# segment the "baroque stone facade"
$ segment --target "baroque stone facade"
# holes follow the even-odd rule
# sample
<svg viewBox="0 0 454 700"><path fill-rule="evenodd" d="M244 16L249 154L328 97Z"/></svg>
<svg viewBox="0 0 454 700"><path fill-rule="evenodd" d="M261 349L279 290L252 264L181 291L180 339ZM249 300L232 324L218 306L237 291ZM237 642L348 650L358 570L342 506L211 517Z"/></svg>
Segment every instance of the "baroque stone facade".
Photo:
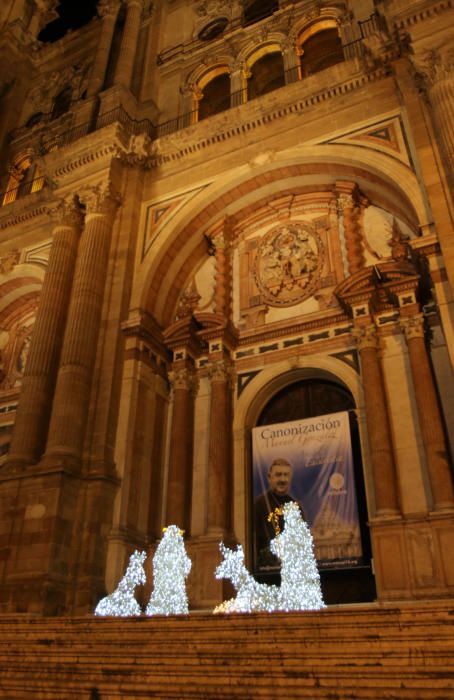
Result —
<svg viewBox="0 0 454 700"><path fill-rule="evenodd" d="M454 299L452 27L454 16L451 0L329 0L264 3L262 15L246 2L101 0L92 22L52 43L38 40L39 33L55 14L55 1L6 0L0 11L0 53L5 71L0 87L0 144L4 166L0 198L0 612L84 613L117 584L129 555L137 546L153 552L165 524L183 527L193 565L189 582L191 607L206 608L224 599L222 584L214 579L220 538L252 550L252 480L251 431L279 395L281 420L292 420L287 395L296 386L333 390L314 409L299 407L298 419L336 411L335 391L347 398L351 419L365 567L373 595L381 601L453 597L454 500L452 458L454 451ZM318 522L319 551L331 551L342 538L330 512ZM353 568L346 575L355 581L361 575Z"/></svg>

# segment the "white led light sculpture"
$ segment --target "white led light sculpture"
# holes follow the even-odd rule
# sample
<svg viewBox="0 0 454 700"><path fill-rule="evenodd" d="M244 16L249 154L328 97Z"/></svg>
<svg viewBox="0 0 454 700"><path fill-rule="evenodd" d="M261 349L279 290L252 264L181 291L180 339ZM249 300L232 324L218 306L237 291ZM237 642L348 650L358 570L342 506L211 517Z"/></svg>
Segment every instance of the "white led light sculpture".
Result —
<svg viewBox="0 0 454 700"><path fill-rule="evenodd" d="M183 537L183 533L176 525L171 525L163 530L163 537L157 548L153 560L153 578L154 588L145 612L147 616L159 615L188 614L188 604L185 580L191 569L191 561L186 553Z"/></svg>
<svg viewBox="0 0 454 700"><path fill-rule="evenodd" d="M131 556L125 574L112 594L105 597L99 602L94 611L96 616L119 616L123 617L134 616L141 616L142 610L134 596L134 591L136 587L146 582L146 574L143 566L147 556L146 551L140 552L136 550Z"/></svg>
<svg viewBox="0 0 454 700"><path fill-rule="evenodd" d="M227 578L231 581L237 593L236 597L221 604L214 609L213 613L220 613L273 611L277 605L279 589L275 586L270 586L258 583L251 575L244 564L244 551L240 544L235 550L230 549L220 542L220 550L223 556L223 562L216 568L215 575L217 579Z"/></svg>
<svg viewBox="0 0 454 700"><path fill-rule="evenodd" d="M277 523L279 513L284 516L284 528L282 532L278 531L275 538L270 543L271 550L282 562L280 587L258 583L248 571L244 563L244 552L240 544L235 550L228 549L221 542L220 549L224 559L215 571L216 578L227 578L231 581L237 592L236 597L221 604L214 609L214 613L227 613L273 611L317 610L325 607L321 592L319 576L314 555L312 537L309 529L302 517L298 503L291 502L284 505L283 510L270 515L270 520Z"/></svg>
<svg viewBox="0 0 454 700"><path fill-rule="evenodd" d="M309 529L302 517L298 503L290 502L283 505L284 529L270 542L270 550L281 559L281 584L279 594L277 610L289 611L294 610L317 610L325 607L322 596L319 575L314 554L313 539Z"/></svg>

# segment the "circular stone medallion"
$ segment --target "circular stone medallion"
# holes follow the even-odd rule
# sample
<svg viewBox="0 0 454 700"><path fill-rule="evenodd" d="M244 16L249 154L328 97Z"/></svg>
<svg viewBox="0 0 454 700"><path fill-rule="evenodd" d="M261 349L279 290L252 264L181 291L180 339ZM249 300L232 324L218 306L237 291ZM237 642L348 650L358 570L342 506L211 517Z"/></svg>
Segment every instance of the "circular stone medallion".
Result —
<svg viewBox="0 0 454 700"><path fill-rule="evenodd" d="M256 282L265 302L271 306L291 306L301 302L310 297L319 285L323 254L322 242L316 232L313 224L309 222L292 222L273 229L266 234L261 241L255 261L254 274Z"/></svg>

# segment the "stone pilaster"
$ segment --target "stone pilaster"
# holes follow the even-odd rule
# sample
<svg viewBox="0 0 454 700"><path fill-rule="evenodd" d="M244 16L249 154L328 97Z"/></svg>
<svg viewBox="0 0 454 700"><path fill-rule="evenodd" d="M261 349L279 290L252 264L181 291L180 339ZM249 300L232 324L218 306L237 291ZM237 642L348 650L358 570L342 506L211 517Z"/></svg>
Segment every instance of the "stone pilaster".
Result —
<svg viewBox="0 0 454 700"><path fill-rule="evenodd" d="M453 483L448 458L448 451L442 423L442 418L424 337L424 320L422 314L401 319L401 324L405 333L408 349L416 401L423 443L427 461L427 465L432 492L434 510L454 507L454 494Z"/></svg>
<svg viewBox="0 0 454 700"><path fill-rule="evenodd" d="M375 326L370 325L356 328L354 332L361 359L361 372L362 376L370 451L374 480L376 512L377 516L387 516L399 514L399 503L397 478L385 390L378 348L378 339Z"/></svg>
<svg viewBox="0 0 454 700"><path fill-rule="evenodd" d="M454 135L452 126L454 118L454 49L443 51L430 51L425 55L422 67L428 101L431 108L436 128L434 132L440 143L448 177L454 197L454 182L453 178L454 168Z"/></svg>
<svg viewBox="0 0 454 700"><path fill-rule="evenodd" d="M224 360L220 360L212 363L209 374L211 382L211 396L208 473L207 534L212 535L217 534L222 537L231 529L232 489L232 432L230 379L229 370Z"/></svg>
<svg viewBox="0 0 454 700"><path fill-rule="evenodd" d="M55 382L65 326L66 316L71 291L79 237L82 224L82 217L78 203L71 197L61 203L50 213L54 221L53 240L45 276L21 389L20 398L8 462L10 466L21 464L26 465L37 462L44 450Z"/></svg>
<svg viewBox="0 0 454 700"><path fill-rule="evenodd" d="M118 60L115 72L114 82L129 88L131 81L139 35L143 4L143 0L126 0L127 9L126 13L126 17Z"/></svg>
<svg viewBox="0 0 454 700"><path fill-rule="evenodd" d="M347 260L350 274L354 274L363 268L365 264L361 227L359 221L359 209L357 205L357 191L355 183L335 183L339 193L338 200L339 211L342 213L343 221Z"/></svg>
<svg viewBox="0 0 454 700"><path fill-rule="evenodd" d="M85 226L80 241L73 286L51 418L45 458L59 461L66 459L77 464L81 457L93 369L95 360L109 253L113 220L118 199L109 185L90 187L81 193L80 198L86 206Z"/></svg>
<svg viewBox="0 0 454 700"><path fill-rule="evenodd" d="M102 18L102 24L100 32L98 44L95 56L90 80L88 88L88 97L95 95L102 89L106 73L112 42L115 26L119 8L119 0L102 0L98 5L98 12Z"/></svg>
<svg viewBox="0 0 454 700"><path fill-rule="evenodd" d="M169 375L173 391L173 409L171 429L166 510L166 523L175 524L189 533L190 527L192 484L194 413L194 397L197 390L197 379L191 366L181 366L180 362Z"/></svg>

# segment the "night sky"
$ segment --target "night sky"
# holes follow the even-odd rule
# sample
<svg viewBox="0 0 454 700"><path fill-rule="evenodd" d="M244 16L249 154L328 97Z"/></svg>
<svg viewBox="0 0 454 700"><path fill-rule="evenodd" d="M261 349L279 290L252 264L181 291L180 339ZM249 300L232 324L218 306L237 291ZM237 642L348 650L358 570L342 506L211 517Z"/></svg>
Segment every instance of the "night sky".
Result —
<svg viewBox="0 0 454 700"><path fill-rule="evenodd" d="M76 30L91 20L96 14L96 10L97 0L61 0L60 4L57 8L60 17L48 24L41 32L38 37L40 41L47 42L52 42L57 40L65 35L69 29Z"/></svg>

